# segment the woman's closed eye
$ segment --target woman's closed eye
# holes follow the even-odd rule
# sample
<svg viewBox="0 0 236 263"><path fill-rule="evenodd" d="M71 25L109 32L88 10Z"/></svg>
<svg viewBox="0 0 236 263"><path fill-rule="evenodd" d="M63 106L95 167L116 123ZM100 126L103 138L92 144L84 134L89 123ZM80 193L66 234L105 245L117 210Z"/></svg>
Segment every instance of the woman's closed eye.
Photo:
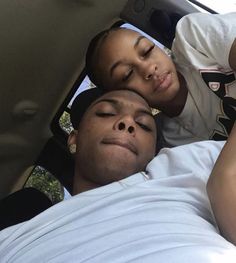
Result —
<svg viewBox="0 0 236 263"><path fill-rule="evenodd" d="M127 71L122 79L123 82L128 81L131 77L133 73L133 69L129 69L131 70Z"/></svg>
<svg viewBox="0 0 236 263"><path fill-rule="evenodd" d="M122 82L126 82L130 80L134 72L133 68L130 68L124 75L122 79ZM155 44L154 44L150 46L146 49L144 49L144 50L141 56L143 57L141 58L145 58L149 57L149 56L154 48L155 48Z"/></svg>
<svg viewBox="0 0 236 263"><path fill-rule="evenodd" d="M155 44L154 44L145 50L144 51L142 55L144 58L150 55L155 46Z"/></svg>

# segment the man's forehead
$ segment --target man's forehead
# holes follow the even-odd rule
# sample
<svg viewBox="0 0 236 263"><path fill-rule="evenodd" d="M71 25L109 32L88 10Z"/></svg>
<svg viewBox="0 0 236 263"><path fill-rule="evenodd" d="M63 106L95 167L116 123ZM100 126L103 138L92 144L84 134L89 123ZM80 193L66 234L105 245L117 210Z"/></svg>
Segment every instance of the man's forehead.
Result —
<svg viewBox="0 0 236 263"><path fill-rule="evenodd" d="M101 102L106 101L115 104L119 104L123 106L130 105L131 102L133 106L145 108L146 110L151 111L150 108L145 100L140 95L135 92L127 90L117 90L115 91L111 91L105 94L96 100L91 106L93 106Z"/></svg>

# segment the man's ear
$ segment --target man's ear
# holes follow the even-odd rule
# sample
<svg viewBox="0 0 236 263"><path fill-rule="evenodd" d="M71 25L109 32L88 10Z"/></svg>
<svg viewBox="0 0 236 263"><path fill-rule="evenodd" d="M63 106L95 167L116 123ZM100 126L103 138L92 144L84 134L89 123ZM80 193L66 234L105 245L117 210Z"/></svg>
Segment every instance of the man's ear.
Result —
<svg viewBox="0 0 236 263"><path fill-rule="evenodd" d="M73 130L69 135L67 142L68 147L71 154L75 154L76 152L76 144L78 132L77 130Z"/></svg>

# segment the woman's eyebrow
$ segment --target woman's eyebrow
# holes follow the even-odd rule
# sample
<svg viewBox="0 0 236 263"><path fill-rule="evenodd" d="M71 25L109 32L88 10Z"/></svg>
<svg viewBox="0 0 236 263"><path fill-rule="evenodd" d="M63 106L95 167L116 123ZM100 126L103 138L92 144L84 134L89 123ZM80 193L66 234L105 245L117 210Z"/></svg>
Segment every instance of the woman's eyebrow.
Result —
<svg viewBox="0 0 236 263"><path fill-rule="evenodd" d="M141 35L136 39L136 40L134 44L134 48L136 49L142 39L146 39L146 37Z"/></svg>
<svg viewBox="0 0 236 263"><path fill-rule="evenodd" d="M110 76L114 75L113 74L113 72L118 65L124 63L122 62L124 61L120 60L116 62L111 66L111 67L109 71L110 71Z"/></svg>

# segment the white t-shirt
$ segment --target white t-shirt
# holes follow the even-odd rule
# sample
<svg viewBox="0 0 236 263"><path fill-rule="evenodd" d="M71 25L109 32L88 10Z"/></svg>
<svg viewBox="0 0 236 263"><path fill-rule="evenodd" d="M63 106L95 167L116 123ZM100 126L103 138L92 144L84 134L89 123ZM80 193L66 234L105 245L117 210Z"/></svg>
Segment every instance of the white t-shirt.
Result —
<svg viewBox="0 0 236 263"><path fill-rule="evenodd" d="M168 146L173 146L180 145L202 140L225 140L228 136L235 120L236 116L236 112L234 106L230 106L225 99L231 97L236 107L236 83L235 74L230 67L228 61L230 49L236 36L236 13L232 13L223 15L216 15L200 13L194 13L184 17L178 22L176 30L176 36L172 48L175 63L179 72L185 77L189 91L184 109L178 117L170 118L163 114L163 134Z"/></svg>
<svg viewBox="0 0 236 263"><path fill-rule="evenodd" d="M169 149L163 149L158 156L149 163L146 174L138 173L118 182L79 194L50 208L28 221L8 228L0 232L0 263L56 262L123 263L130 262L151 263L156 262L185 263L234 263L236 258L236 248L219 234L211 209L206 192L206 183L214 163L223 145L223 142L201 142Z"/></svg>

